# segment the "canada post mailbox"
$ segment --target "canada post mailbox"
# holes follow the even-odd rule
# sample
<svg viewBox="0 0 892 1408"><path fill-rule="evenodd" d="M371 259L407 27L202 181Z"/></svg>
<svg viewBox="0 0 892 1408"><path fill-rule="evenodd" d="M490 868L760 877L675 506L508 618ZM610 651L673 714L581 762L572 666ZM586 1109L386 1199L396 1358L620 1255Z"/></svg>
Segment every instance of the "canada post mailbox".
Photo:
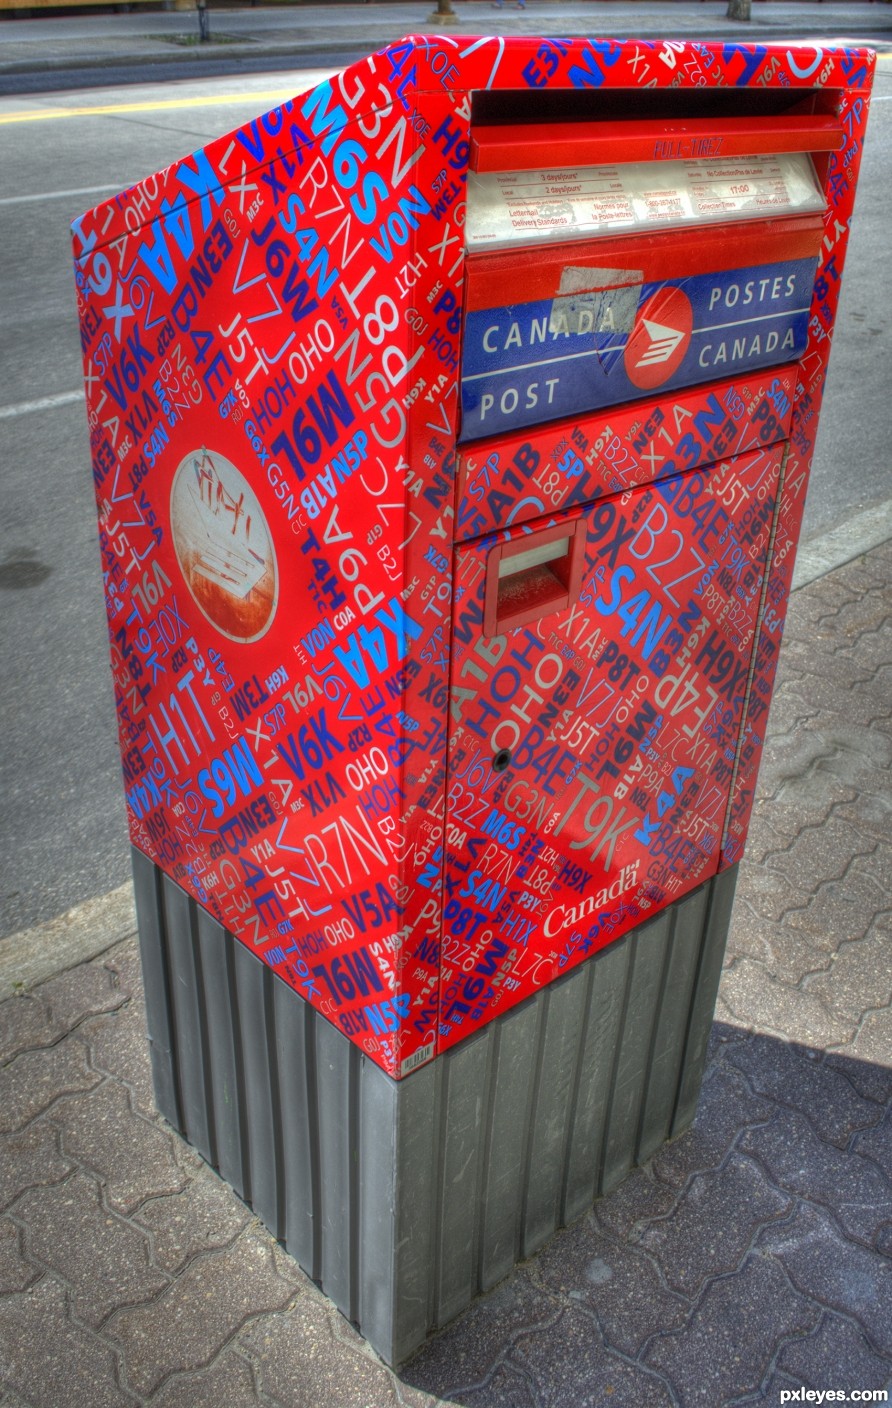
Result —
<svg viewBox="0 0 892 1408"><path fill-rule="evenodd" d="M692 1118L771 692L817 423L868 106L873 55L846 49L422 36L399 42L144 181L75 222L74 245L95 484L157 1099L164 1114L215 1164L390 1363L399 1359Z"/></svg>

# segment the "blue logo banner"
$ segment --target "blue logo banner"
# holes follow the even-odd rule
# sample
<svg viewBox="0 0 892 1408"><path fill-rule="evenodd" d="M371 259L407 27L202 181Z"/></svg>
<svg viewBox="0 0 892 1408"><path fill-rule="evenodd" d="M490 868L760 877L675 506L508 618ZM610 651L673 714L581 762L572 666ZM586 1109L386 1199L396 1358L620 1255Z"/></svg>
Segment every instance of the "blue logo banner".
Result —
<svg viewBox="0 0 892 1408"><path fill-rule="evenodd" d="M466 315L462 359L462 442L604 407L743 371L795 360L805 349L816 259L801 259L690 277L559 296L553 299L471 311Z"/></svg>

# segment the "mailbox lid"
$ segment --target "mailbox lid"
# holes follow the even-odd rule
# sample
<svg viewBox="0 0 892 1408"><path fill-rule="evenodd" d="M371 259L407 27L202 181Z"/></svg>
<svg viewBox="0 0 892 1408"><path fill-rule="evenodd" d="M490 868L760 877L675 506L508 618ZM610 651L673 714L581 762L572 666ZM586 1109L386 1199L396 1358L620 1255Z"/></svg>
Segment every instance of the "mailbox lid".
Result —
<svg viewBox="0 0 892 1408"><path fill-rule="evenodd" d="M627 89L612 96L606 113L581 119L566 107L566 100L551 90L552 101L565 106L548 120L526 121L486 118L477 106L471 135L470 166L473 172L527 171L556 163L583 165L605 162L623 164L682 160L694 163L761 155L834 151L843 147L842 127L835 113L816 111L809 96L777 109L778 95L760 94L774 111L755 111L757 97L749 92L742 101L746 111L694 115L694 104L703 101L704 93L675 95L675 111L642 115L642 96ZM630 103L637 116L629 115ZM708 96L715 101L715 89ZM688 111L679 111L682 102Z"/></svg>
<svg viewBox="0 0 892 1408"><path fill-rule="evenodd" d="M456 548L452 663L440 1021L441 1047L449 1046L717 872L749 680L785 444L778 444ZM518 563L528 575L528 606L544 581L539 611L512 625L499 618L518 604L513 592L496 606L495 634L487 625L488 592L508 549L553 548L555 533L585 537L576 599L557 601L572 572L547 583L549 557Z"/></svg>

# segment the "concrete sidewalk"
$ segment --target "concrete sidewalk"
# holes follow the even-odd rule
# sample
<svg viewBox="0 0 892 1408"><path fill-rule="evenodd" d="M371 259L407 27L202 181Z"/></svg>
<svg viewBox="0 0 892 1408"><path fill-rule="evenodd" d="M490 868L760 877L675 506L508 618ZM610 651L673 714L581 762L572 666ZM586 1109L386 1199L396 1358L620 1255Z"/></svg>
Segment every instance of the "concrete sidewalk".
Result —
<svg viewBox="0 0 892 1408"><path fill-rule="evenodd" d="M434 13L437 0L385 0L381 3L214 9L213 0L209 8L211 43L199 44L196 12L145 12L138 5L128 14L103 13L8 20L0 23L0 83L17 75L50 76L69 70L131 67L140 81L186 73L270 69L316 61L347 63L407 33L569 35L630 36L645 39L711 39L729 42L847 39L881 48L892 47L892 6L879 0L754 0L750 23L726 18L727 0L581 0L531 0L522 10L511 0L498 9L490 0L454 0L455 23L447 27Z"/></svg>
<svg viewBox="0 0 892 1408"><path fill-rule="evenodd" d="M780 1402L780 1391L892 1389L892 1000L892 543L886 543L793 593L753 824L741 874L711 1052L696 1124L420 1352L398 1375L386 1369L219 1178L154 1114L132 917L126 892L19 938L35 973L74 959L84 929L107 951L0 1003L0 1292L0 1408L106 1408L142 1403L159 1408L384 1408L456 1402L480 1408L718 1408Z"/></svg>

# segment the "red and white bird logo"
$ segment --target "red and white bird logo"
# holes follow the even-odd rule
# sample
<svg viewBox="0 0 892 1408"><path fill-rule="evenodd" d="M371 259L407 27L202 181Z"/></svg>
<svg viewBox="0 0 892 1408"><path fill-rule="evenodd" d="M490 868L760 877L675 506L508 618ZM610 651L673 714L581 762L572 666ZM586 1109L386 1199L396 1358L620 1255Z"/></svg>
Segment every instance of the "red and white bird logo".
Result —
<svg viewBox="0 0 892 1408"><path fill-rule="evenodd" d="M655 388L668 380L681 364L689 346L693 324L693 310L687 295L679 288L669 286L655 292L639 307L633 329L625 350L625 368L630 381L636 386L644 390Z"/></svg>

